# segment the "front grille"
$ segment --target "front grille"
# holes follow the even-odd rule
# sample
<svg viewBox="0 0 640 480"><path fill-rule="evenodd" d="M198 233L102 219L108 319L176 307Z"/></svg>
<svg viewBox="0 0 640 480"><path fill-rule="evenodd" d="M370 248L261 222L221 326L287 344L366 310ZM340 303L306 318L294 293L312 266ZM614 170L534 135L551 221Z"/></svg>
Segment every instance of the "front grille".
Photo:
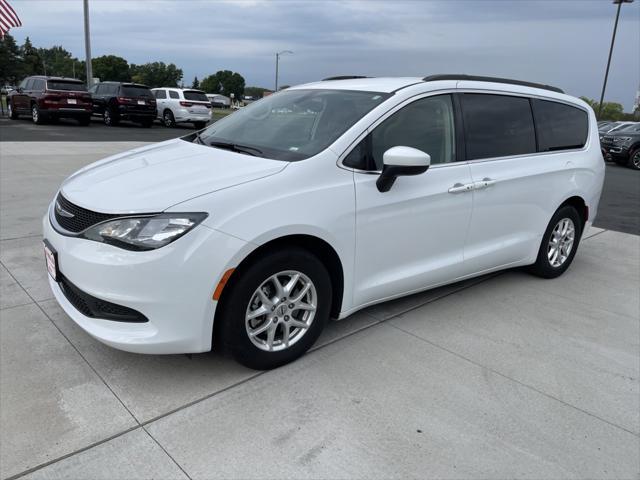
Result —
<svg viewBox="0 0 640 480"><path fill-rule="evenodd" d="M100 213L91 211L78 206L70 202L59 193L56 199L55 212L55 218L58 224L66 230L75 233L80 232L98 223L117 217L118 215Z"/></svg>
<svg viewBox="0 0 640 480"><path fill-rule="evenodd" d="M133 309L102 300L92 296L84 292L70 282L67 278L60 274L59 286L67 299L77 310L87 317L103 319L122 322L139 323L148 322L148 319L141 313Z"/></svg>

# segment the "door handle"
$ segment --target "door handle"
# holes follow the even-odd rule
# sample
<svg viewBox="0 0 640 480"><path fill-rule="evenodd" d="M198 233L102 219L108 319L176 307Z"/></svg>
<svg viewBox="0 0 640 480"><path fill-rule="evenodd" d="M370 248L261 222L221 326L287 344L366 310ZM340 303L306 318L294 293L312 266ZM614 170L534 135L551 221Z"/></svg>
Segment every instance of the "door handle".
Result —
<svg viewBox="0 0 640 480"><path fill-rule="evenodd" d="M473 183L467 184L457 183L448 189L449 194L450 193L462 193L466 192L471 191L475 188Z"/></svg>
<svg viewBox="0 0 640 480"><path fill-rule="evenodd" d="M481 189L487 188L497 183L497 181L493 179L486 177L479 181L474 183L474 189L478 190Z"/></svg>

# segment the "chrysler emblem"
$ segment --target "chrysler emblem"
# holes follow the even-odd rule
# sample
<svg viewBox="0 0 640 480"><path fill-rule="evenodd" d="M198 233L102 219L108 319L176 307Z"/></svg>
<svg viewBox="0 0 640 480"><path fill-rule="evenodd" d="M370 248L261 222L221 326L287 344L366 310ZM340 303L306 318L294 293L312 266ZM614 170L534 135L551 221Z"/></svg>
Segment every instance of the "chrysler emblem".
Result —
<svg viewBox="0 0 640 480"><path fill-rule="evenodd" d="M72 218L76 215L66 210L62 207L58 201L56 201L55 206L56 213L60 215L61 216L68 218Z"/></svg>

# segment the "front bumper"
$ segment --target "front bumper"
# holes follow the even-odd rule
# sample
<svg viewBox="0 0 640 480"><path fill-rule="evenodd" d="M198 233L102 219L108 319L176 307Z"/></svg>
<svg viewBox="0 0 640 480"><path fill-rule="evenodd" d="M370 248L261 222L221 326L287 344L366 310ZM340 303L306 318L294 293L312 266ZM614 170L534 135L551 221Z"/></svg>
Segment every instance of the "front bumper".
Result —
<svg viewBox="0 0 640 480"><path fill-rule="evenodd" d="M143 314L149 320L140 324L89 317L80 312L67 298L58 283L49 276L49 284L56 299L65 312L84 330L98 340L115 348L135 353L166 354L203 352L211 349L212 331L216 303L212 298L215 287L225 271L233 266L234 258L247 246L246 242L201 225L174 242L160 249L140 252L126 250L98 242L62 235L53 228L47 213L43 220L43 236L57 252L60 273L81 290L92 297L133 309Z"/></svg>

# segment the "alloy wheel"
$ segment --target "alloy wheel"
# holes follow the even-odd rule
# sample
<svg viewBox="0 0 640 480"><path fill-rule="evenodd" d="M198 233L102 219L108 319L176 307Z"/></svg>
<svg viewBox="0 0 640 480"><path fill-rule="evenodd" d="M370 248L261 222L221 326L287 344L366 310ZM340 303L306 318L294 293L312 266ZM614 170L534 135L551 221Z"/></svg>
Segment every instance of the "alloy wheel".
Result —
<svg viewBox="0 0 640 480"><path fill-rule="evenodd" d="M316 289L312 281L303 273L293 270L286 270L271 276L262 283L255 291L251 297L245 316L245 326L248 337L255 346L264 351L273 352L285 350L295 344L306 334L315 318L317 303L317 296Z"/></svg>
<svg viewBox="0 0 640 480"><path fill-rule="evenodd" d="M107 125L111 125L111 118L110 113L108 109L105 109L103 116L104 123Z"/></svg>
<svg viewBox="0 0 640 480"><path fill-rule="evenodd" d="M575 238L575 226L573 222L570 218L562 218L556 225L551 233L547 250L547 255L550 265L555 268L562 266L569 256L572 250Z"/></svg>
<svg viewBox="0 0 640 480"><path fill-rule="evenodd" d="M11 118L13 117L12 104L10 101L8 103L7 101L8 113L9 118Z"/></svg>
<svg viewBox="0 0 640 480"><path fill-rule="evenodd" d="M170 112L165 112L164 116L163 117L164 123L166 127L171 127L173 126L173 122L172 115Z"/></svg>
<svg viewBox="0 0 640 480"><path fill-rule="evenodd" d="M639 149L637 150L636 150L631 160L632 166L636 169L640 169L640 149Z"/></svg>
<svg viewBox="0 0 640 480"><path fill-rule="evenodd" d="M39 119L39 112L37 106L34 104L32 107L32 119L34 123L37 123Z"/></svg>

